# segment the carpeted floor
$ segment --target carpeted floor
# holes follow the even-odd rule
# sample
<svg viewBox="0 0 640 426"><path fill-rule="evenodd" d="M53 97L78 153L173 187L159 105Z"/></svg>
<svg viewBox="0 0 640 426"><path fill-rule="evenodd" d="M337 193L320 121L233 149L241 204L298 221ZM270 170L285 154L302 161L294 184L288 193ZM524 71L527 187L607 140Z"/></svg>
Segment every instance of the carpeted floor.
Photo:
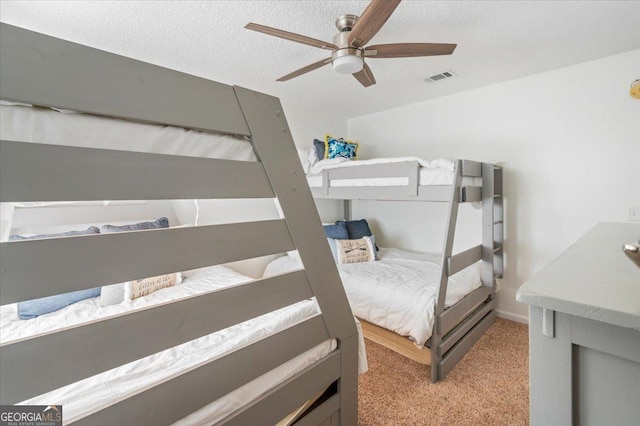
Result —
<svg viewBox="0 0 640 426"><path fill-rule="evenodd" d="M498 318L488 331L453 369L444 380L436 384L430 383L428 368L370 341L366 340L369 369L359 380L359 426L398 425L527 425L529 420L528 329L526 325Z"/></svg>

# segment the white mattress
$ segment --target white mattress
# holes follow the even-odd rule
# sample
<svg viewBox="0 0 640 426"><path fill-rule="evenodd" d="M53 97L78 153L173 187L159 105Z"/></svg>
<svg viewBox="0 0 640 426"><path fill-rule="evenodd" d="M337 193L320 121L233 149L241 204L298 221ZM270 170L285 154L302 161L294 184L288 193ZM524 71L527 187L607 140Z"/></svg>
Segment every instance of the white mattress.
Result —
<svg viewBox="0 0 640 426"><path fill-rule="evenodd" d="M367 160L349 161L342 159L320 161L311 167L307 179L309 187L323 187L322 171L339 168L355 168L367 165L397 163L415 161L419 163L419 185L452 185L454 177L454 162L445 159L427 160L416 157L396 157L392 158L379 158ZM409 177L399 177L365 178L357 178L331 179L330 186L335 187L393 186L409 186ZM463 177L462 184L466 186L482 186L482 178Z"/></svg>
<svg viewBox="0 0 640 426"><path fill-rule="evenodd" d="M365 320L412 339L421 348L431 336L434 320L437 286L441 267L439 254L417 253L398 249L380 248L378 261L349 264L337 266L354 315ZM449 277L445 306L451 306L481 285L481 265L477 263ZM298 261L289 255L275 260L265 269L265 275L279 273L300 267Z"/></svg>
<svg viewBox="0 0 640 426"><path fill-rule="evenodd" d="M223 355L318 314L318 309L314 300L306 300L164 351L22 402L21 404L64 405L65 425L195 368ZM61 310L30 320L19 320L16 313L16 304L0 307L1 340L2 344L20 340L87 322L94 321L178 299L216 290L252 280L221 265L200 270L192 274L180 285L160 290L131 302L100 308L95 297L69 306ZM221 420L227 416L335 349L335 340L328 340L190 415L177 423L186 425L209 424Z"/></svg>
<svg viewBox="0 0 640 426"><path fill-rule="evenodd" d="M246 161L257 161L252 146L246 138L239 138L234 136L208 133L169 126L139 123L125 120L26 106L1 103L0 108L0 137L4 140L108 149L212 158Z"/></svg>

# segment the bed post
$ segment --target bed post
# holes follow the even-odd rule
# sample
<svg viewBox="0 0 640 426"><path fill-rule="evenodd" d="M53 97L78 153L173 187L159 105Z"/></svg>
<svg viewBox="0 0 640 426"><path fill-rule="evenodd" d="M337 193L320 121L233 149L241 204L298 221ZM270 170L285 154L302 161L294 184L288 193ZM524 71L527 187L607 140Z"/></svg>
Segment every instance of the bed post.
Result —
<svg viewBox="0 0 640 426"><path fill-rule="evenodd" d="M316 244L320 241L324 241L326 237L291 135L279 99L271 96L238 87L233 87L251 133L254 149L263 164L283 212L285 220L293 241L300 254L310 286L322 311L322 318L330 337L338 340L341 360L341 377L338 383L340 402L340 425L357 425L357 330L355 321L330 250L328 244Z"/></svg>
<svg viewBox="0 0 640 426"><path fill-rule="evenodd" d="M440 279L437 289L437 297L434 316L434 323L431 341L431 380L433 384L440 379L440 362L442 358L438 348L442 340L442 333L440 321L440 315L444 310L448 279L448 259L451 257L455 233L459 200L460 195L459 190L462 180L462 164L461 160L456 160L454 181L451 188L448 219L445 237L440 275Z"/></svg>
<svg viewBox="0 0 640 426"><path fill-rule="evenodd" d="M343 214L344 220L348 221L352 220L352 204L351 200L343 200Z"/></svg>

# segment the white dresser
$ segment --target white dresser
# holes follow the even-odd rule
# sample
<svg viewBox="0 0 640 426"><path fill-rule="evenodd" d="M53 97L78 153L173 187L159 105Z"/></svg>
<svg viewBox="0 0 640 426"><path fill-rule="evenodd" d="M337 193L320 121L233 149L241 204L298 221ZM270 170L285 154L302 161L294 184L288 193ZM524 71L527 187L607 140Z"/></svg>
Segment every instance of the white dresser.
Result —
<svg viewBox="0 0 640 426"><path fill-rule="evenodd" d="M640 269L626 257L621 248L623 244L637 242L640 238L640 225L629 223L600 223L536 275L520 287L516 297L518 301L530 305L530 409L532 425L640 425Z"/></svg>

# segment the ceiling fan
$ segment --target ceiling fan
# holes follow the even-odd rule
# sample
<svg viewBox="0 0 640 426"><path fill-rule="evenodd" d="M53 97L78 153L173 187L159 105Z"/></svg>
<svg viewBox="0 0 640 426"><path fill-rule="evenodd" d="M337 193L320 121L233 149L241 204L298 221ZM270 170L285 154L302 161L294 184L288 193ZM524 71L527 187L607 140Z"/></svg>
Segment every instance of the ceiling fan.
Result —
<svg viewBox="0 0 640 426"><path fill-rule="evenodd" d="M336 72L346 74L352 74L365 88L377 83L369 67L365 62L364 58L391 58L448 55L454 52L457 44L431 43L402 43L365 46L381 28L399 4L401 0L372 0L361 16L351 15L342 15L336 19L335 24L340 32L334 37L333 44L298 34L254 23L247 24L244 28L327 50L332 52L330 57L306 66L280 78L276 81L286 81L319 68L330 63Z"/></svg>

